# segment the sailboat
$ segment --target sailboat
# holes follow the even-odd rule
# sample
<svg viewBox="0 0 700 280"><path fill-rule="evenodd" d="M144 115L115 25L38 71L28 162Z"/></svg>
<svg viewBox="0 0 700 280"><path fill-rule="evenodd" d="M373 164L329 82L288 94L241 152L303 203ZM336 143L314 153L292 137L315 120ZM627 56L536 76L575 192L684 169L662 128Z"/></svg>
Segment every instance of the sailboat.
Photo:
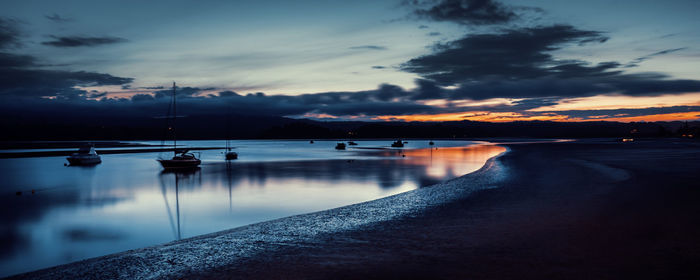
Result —
<svg viewBox="0 0 700 280"><path fill-rule="evenodd" d="M158 159L163 168L167 169L184 168L193 168L197 167L201 164L201 160L196 157L193 153L189 153L189 150L185 149L178 152L177 146L177 142L175 126L175 121L177 117L176 112L176 86L174 81L173 83L173 91L171 99L171 105L173 109L172 125L168 130L172 132L173 138L173 148L174 156L170 159Z"/></svg>
<svg viewBox="0 0 700 280"><path fill-rule="evenodd" d="M391 144L391 147L404 147L404 142L400 139L396 141Z"/></svg>
<svg viewBox="0 0 700 280"><path fill-rule="evenodd" d="M78 152L70 155L67 159L71 166L78 165L95 165L101 163L101 157L97 154L93 145L92 144L88 144L79 148Z"/></svg>
<svg viewBox="0 0 700 280"><path fill-rule="evenodd" d="M226 141L225 154L225 158L228 162L228 160L233 160L238 158L238 154L236 152L232 151L233 148L230 143L230 138L231 140L230 133L231 130L230 125L231 120L229 116L229 120L227 122L226 128L227 132Z"/></svg>

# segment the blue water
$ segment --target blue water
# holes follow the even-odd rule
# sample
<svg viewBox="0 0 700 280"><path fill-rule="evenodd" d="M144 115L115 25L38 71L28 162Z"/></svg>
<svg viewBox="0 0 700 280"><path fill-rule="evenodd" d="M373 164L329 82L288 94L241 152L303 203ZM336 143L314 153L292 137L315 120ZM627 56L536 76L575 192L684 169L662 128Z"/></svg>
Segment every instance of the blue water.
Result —
<svg viewBox="0 0 700 280"><path fill-rule="evenodd" d="M155 158L170 157L171 153L142 153L102 155L103 163L93 167L64 167L65 157L49 157L0 159L0 171L3 181L0 191L2 223L0 230L0 277L131 249L148 246L286 216L317 211L375 199L407 191L475 171L489 158L503 151L501 147L466 141L435 141L436 145L431 149L427 140L410 140L404 149L390 149L391 141L356 141L359 145L340 151L334 149L336 141L269 141L248 140L231 142L239 156L238 160L226 162L221 149L198 152L203 162L199 170L182 173L164 173ZM225 141L180 141L180 145L194 147L224 147ZM141 141L147 144L161 144L156 142Z"/></svg>

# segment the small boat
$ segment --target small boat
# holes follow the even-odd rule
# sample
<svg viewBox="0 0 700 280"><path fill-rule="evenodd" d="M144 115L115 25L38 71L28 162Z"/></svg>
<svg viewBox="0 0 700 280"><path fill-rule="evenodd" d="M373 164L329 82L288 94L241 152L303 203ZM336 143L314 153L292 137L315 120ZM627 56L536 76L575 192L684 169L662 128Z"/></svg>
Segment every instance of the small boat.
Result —
<svg viewBox="0 0 700 280"><path fill-rule="evenodd" d="M312 140L309 141L310 144L314 144L314 141Z"/></svg>
<svg viewBox="0 0 700 280"><path fill-rule="evenodd" d="M228 160L233 160L238 158L238 154L236 152L232 151L233 147L230 144L228 138L226 141L226 148L225 159Z"/></svg>
<svg viewBox="0 0 700 280"><path fill-rule="evenodd" d="M225 155L226 160L231 160L236 159L238 158L238 154L237 153L232 151L229 148L229 150Z"/></svg>
<svg viewBox="0 0 700 280"><path fill-rule="evenodd" d="M70 165L95 165L101 163L101 158L96 152L93 145L86 145L79 148L78 152L70 155L67 159Z"/></svg>
<svg viewBox="0 0 700 280"><path fill-rule="evenodd" d="M359 145L357 143L353 141L350 141L349 140L348 145L354 146L355 145Z"/></svg>
<svg viewBox="0 0 700 280"><path fill-rule="evenodd" d="M339 142L335 147L336 150L345 150L346 148L346 147L345 143Z"/></svg>
<svg viewBox="0 0 700 280"><path fill-rule="evenodd" d="M175 121L177 117L176 110L176 86L174 81L173 83L173 90L171 99L171 103L169 108L173 108L172 115L172 126L170 126L168 130L173 136L173 148L174 156L170 159L158 159L157 161L161 164L164 169L180 169L197 168L201 164L201 160L196 157L193 153L189 153L189 150L183 150L178 153L177 144L177 139L175 136ZM167 117L170 119L170 116Z"/></svg>
<svg viewBox="0 0 700 280"><path fill-rule="evenodd" d="M191 168L195 168L199 166L201 162L193 153L189 153L189 150L183 150L181 153L177 154L170 159L158 159L163 168L168 169L182 168L183 169Z"/></svg>
<svg viewBox="0 0 700 280"><path fill-rule="evenodd" d="M434 143L435 142L431 141L429 143L430 146L434 145Z"/></svg>
<svg viewBox="0 0 700 280"><path fill-rule="evenodd" d="M391 147L404 147L404 142L403 144L402 140L398 140L394 142L391 145Z"/></svg>

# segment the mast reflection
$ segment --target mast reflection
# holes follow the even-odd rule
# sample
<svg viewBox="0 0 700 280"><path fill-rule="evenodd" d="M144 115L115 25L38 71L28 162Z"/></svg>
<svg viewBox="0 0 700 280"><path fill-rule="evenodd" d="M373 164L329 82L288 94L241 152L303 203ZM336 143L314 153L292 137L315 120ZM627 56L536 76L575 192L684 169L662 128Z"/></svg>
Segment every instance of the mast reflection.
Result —
<svg viewBox="0 0 700 280"><path fill-rule="evenodd" d="M181 183L185 184L185 187L193 187L196 181L200 186L202 181L201 171L201 167L196 168L162 170L159 175L159 180L161 187L161 191L173 234L175 239L179 240L182 238L180 218L180 201L179 196ZM167 196L168 188L166 184L169 178L174 178L175 204L175 220L173 220L173 214Z"/></svg>

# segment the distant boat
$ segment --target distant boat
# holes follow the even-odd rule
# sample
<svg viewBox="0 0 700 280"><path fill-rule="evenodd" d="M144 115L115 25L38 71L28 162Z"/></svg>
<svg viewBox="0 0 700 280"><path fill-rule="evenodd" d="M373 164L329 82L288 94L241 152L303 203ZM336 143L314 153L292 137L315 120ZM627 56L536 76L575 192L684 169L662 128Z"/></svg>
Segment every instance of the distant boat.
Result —
<svg viewBox="0 0 700 280"><path fill-rule="evenodd" d="M95 165L101 163L101 158L96 152L93 145L89 144L83 146L79 148L78 152L70 155L72 156L67 157L68 162L72 165Z"/></svg>
<svg viewBox="0 0 700 280"><path fill-rule="evenodd" d="M430 140L429 145L433 146L431 145L434 145L434 143L435 142L431 141Z"/></svg>
<svg viewBox="0 0 700 280"><path fill-rule="evenodd" d="M345 150L346 148L346 147L345 143L339 142L335 147L335 149L340 150Z"/></svg>
<svg viewBox="0 0 700 280"><path fill-rule="evenodd" d="M356 142L350 141L349 140L348 145L355 146L353 145L358 145Z"/></svg>
<svg viewBox="0 0 700 280"><path fill-rule="evenodd" d="M391 147L404 147L404 142L403 144L402 140L398 140L394 142L391 145Z"/></svg>
<svg viewBox="0 0 700 280"><path fill-rule="evenodd" d="M238 158L238 154L236 152L230 151L230 147L228 151L229 152L226 152L225 156L226 160L231 160L236 159Z"/></svg>
<svg viewBox="0 0 700 280"><path fill-rule="evenodd" d="M236 152L232 151L232 148L229 143L229 139L227 139L226 142L226 148L225 159L228 160L233 160L238 158L238 154Z"/></svg>
<svg viewBox="0 0 700 280"><path fill-rule="evenodd" d="M310 144L314 144L314 141L312 140L309 141Z"/></svg>
<svg viewBox="0 0 700 280"><path fill-rule="evenodd" d="M188 154L189 150L183 150L178 153L177 146L177 141L175 131L175 120L177 116L176 112L176 86L174 81L173 84L173 91L170 105L173 109L172 125L168 130L172 132L173 138L173 148L174 156L170 159L158 159L163 168L167 169L171 169L180 168L178 169L195 168L201 164L201 160L196 157L193 153L189 153Z"/></svg>

